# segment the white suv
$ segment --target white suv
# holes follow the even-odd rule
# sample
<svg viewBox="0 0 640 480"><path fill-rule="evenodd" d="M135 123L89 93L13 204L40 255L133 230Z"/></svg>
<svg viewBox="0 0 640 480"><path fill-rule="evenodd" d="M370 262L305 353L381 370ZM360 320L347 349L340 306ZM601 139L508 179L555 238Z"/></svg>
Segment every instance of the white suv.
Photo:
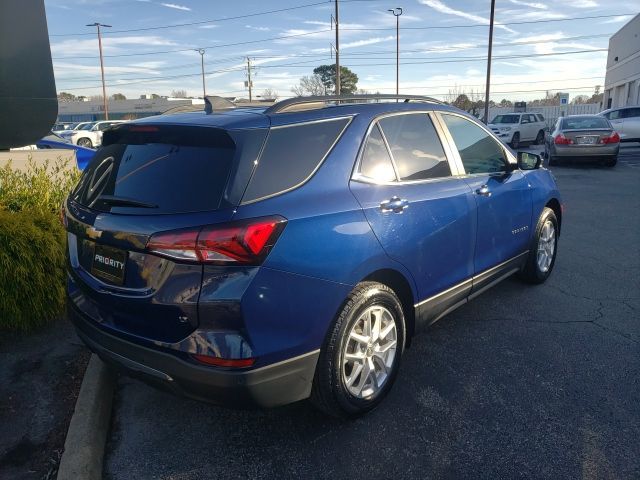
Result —
<svg viewBox="0 0 640 480"><path fill-rule="evenodd" d="M73 144L90 148L96 148L101 145L103 131L110 126L116 124L126 122L122 120L116 120L112 121L100 121L95 123L90 130L75 130L68 138Z"/></svg>
<svg viewBox="0 0 640 480"><path fill-rule="evenodd" d="M527 113L510 113L497 115L488 126L504 143L508 143L513 149L519 148L520 144L524 142L531 142L539 145L544 144L546 124L544 118L541 114Z"/></svg>

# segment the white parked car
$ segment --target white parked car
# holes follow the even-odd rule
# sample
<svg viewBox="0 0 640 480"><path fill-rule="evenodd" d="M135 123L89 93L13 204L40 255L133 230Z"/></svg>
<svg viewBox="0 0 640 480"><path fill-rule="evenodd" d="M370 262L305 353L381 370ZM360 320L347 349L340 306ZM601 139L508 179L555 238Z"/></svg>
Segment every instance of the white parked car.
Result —
<svg viewBox="0 0 640 480"><path fill-rule="evenodd" d="M96 148L100 146L102 142L103 131L110 126L116 124L123 123L126 121L120 120L98 121L88 130L82 129L74 131L68 138L73 144L89 148Z"/></svg>
<svg viewBox="0 0 640 480"><path fill-rule="evenodd" d="M513 149L517 149L523 142L534 143L539 145L544 144L546 124L544 118L541 114L527 113L511 113L497 115L487 126L505 143L509 144Z"/></svg>
<svg viewBox="0 0 640 480"><path fill-rule="evenodd" d="M606 110L597 115L603 116L609 120L614 128L618 133L622 142L640 142L640 106L634 106L630 107L623 107Z"/></svg>
<svg viewBox="0 0 640 480"><path fill-rule="evenodd" d="M65 130L53 130L54 133L67 139L72 135L74 131L79 130L90 130L95 123L93 120L88 122L79 122L74 124L69 128Z"/></svg>

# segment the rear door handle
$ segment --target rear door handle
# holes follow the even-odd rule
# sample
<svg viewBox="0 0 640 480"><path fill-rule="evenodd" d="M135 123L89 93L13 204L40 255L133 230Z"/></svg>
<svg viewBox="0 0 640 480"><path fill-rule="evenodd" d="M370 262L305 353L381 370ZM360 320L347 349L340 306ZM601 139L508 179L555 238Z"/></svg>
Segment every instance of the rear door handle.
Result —
<svg viewBox="0 0 640 480"><path fill-rule="evenodd" d="M486 184L484 185L483 185L474 192L478 195L489 197L491 196L491 192L488 186Z"/></svg>
<svg viewBox="0 0 640 480"><path fill-rule="evenodd" d="M393 212L394 213L401 213L408 207L409 203L406 199L401 199L394 195L391 199L380 202L380 208L383 213Z"/></svg>

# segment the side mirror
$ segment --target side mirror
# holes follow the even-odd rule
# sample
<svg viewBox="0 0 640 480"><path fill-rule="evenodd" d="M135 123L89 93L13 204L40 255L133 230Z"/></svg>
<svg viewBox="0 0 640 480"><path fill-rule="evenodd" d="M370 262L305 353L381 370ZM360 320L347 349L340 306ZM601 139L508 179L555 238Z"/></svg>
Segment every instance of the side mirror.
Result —
<svg viewBox="0 0 640 480"><path fill-rule="evenodd" d="M518 167L522 170L532 170L537 169L541 166L542 162L542 157L536 154L525 152L518 152L517 155Z"/></svg>

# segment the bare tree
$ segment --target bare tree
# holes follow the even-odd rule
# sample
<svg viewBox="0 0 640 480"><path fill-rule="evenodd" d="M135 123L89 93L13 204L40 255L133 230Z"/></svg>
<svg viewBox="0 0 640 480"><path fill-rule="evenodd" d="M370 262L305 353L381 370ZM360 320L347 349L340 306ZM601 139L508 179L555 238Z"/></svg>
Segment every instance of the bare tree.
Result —
<svg viewBox="0 0 640 480"><path fill-rule="evenodd" d="M186 98L188 97L187 92L186 90L182 89L178 90L172 90L170 96L174 98Z"/></svg>
<svg viewBox="0 0 640 480"><path fill-rule="evenodd" d="M273 100L275 100L274 101L278 99L278 95L276 91L272 89L269 88L262 91L261 97L262 99Z"/></svg>
<svg viewBox="0 0 640 480"><path fill-rule="evenodd" d="M304 76L300 79L300 83L296 86L291 89L292 93L298 96L315 95L325 95L327 94L325 85L323 83L322 78L319 74L315 74L310 76Z"/></svg>

